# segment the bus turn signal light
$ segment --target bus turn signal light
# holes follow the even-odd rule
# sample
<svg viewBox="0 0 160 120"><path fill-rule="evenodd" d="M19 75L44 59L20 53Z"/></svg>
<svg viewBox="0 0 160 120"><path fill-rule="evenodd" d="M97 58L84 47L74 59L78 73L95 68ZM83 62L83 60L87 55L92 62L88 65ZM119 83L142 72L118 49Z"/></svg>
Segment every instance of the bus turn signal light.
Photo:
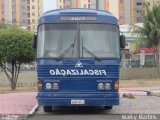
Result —
<svg viewBox="0 0 160 120"><path fill-rule="evenodd" d="M114 87L115 90L119 90L119 81L116 81Z"/></svg>
<svg viewBox="0 0 160 120"><path fill-rule="evenodd" d="M42 82L40 81L38 81L38 90L42 90Z"/></svg>

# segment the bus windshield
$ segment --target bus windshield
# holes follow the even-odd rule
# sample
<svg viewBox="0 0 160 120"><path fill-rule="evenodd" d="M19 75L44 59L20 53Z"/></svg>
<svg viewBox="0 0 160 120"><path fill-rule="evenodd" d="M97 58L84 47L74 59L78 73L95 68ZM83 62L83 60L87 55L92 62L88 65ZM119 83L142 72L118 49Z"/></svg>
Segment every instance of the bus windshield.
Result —
<svg viewBox="0 0 160 120"><path fill-rule="evenodd" d="M44 24L39 26L38 33L38 42L37 57L40 58L77 58L78 56L82 58L119 58L119 33L118 28L116 25L102 24Z"/></svg>

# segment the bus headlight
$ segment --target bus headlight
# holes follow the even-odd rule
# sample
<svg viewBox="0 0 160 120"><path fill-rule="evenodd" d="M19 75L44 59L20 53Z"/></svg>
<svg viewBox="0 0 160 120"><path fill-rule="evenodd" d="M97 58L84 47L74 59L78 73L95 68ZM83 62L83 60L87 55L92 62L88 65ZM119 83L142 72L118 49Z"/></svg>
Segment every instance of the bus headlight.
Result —
<svg viewBox="0 0 160 120"><path fill-rule="evenodd" d="M59 88L59 84L57 83L53 83L53 90L58 90Z"/></svg>
<svg viewBox="0 0 160 120"><path fill-rule="evenodd" d="M52 87L51 83L46 83L46 89L51 89Z"/></svg>
<svg viewBox="0 0 160 120"><path fill-rule="evenodd" d="M105 83L105 90L110 90L111 88L111 84L109 83Z"/></svg>
<svg viewBox="0 0 160 120"><path fill-rule="evenodd" d="M98 83L98 90L104 90L104 83Z"/></svg>

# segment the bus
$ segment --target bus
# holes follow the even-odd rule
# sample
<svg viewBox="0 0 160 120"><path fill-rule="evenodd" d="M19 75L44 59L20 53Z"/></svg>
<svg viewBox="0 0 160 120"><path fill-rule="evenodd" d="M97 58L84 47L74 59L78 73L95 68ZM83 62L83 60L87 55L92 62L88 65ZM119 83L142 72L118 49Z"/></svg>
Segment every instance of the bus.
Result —
<svg viewBox="0 0 160 120"><path fill-rule="evenodd" d="M33 37L33 46L36 50L37 56L37 63L38 93L37 98L39 105L43 106L44 111L47 112L51 111L53 106L73 106L77 107L82 106L100 106L106 109L112 109L112 105L119 105L119 75L121 56L121 50L123 50L125 45L125 39L124 35L121 35L119 29L118 20L111 13L104 11L93 9L69 8L67 9L62 9L52 10L45 13L39 18L39 22L37 30Z"/></svg>

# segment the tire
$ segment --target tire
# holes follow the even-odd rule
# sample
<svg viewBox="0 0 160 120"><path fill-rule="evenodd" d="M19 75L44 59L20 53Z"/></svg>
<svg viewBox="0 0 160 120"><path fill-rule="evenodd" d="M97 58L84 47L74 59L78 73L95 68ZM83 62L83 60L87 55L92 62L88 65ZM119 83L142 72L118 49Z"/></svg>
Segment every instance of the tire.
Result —
<svg viewBox="0 0 160 120"><path fill-rule="evenodd" d="M113 107L114 106L104 106L104 110L111 110Z"/></svg>
<svg viewBox="0 0 160 120"><path fill-rule="evenodd" d="M44 112L51 112L52 110L52 106L43 106Z"/></svg>

